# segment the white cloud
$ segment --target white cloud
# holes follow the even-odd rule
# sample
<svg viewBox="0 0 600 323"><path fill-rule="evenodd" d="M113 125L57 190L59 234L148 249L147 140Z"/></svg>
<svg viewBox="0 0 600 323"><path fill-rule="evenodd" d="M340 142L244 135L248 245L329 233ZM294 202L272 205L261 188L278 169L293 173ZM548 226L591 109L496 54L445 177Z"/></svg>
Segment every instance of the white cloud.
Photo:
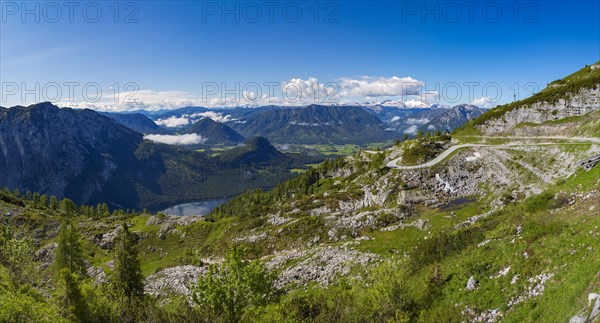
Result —
<svg viewBox="0 0 600 323"><path fill-rule="evenodd" d="M437 97L437 93L429 91L422 92L425 83L410 77L372 77L367 76L358 78L341 78L331 82L321 81L314 77L303 78L292 78L287 81L279 82L279 86L256 84L262 86L253 91L246 91L224 97L219 93L208 97L184 91L166 91L144 90L133 92L120 92L116 98L112 89L106 90L103 97L97 102L70 102L65 100L56 102L59 106L78 108L89 108L101 111L116 112L139 110L155 111L160 110L169 110L189 106L227 107L277 105L286 106L299 106L311 104L354 104L365 98L379 98L388 97L393 100L397 100L400 96L419 96L421 100L396 101L399 107L406 105L412 107L428 107L427 99L431 97ZM207 117L219 122L233 121L222 115L207 113ZM177 122L172 120L167 122Z"/></svg>
<svg viewBox="0 0 600 323"><path fill-rule="evenodd" d="M399 100L398 101L390 100L386 100L381 103L382 106L391 107L402 108L406 108L406 106L403 101ZM375 103L378 104L380 103Z"/></svg>
<svg viewBox="0 0 600 323"><path fill-rule="evenodd" d="M426 118L418 118L420 119L414 118L409 118L405 120L406 125L407 124L418 125L422 125L426 124L430 122L430 119Z"/></svg>
<svg viewBox="0 0 600 323"><path fill-rule="evenodd" d="M330 126L334 124L335 123L330 122L322 123L308 123L304 122L290 121L289 123L290 125L305 126L317 127L318 126ZM340 123L341 125L341 122Z"/></svg>
<svg viewBox="0 0 600 323"><path fill-rule="evenodd" d="M424 92L420 94L420 100L426 102L426 101L433 102L437 102L440 100L440 96L439 92L435 91L424 91Z"/></svg>
<svg viewBox="0 0 600 323"><path fill-rule="evenodd" d="M426 128L429 130L435 130L436 128L436 126L434 125L430 125Z"/></svg>
<svg viewBox="0 0 600 323"><path fill-rule="evenodd" d="M290 145L288 144L276 144L275 146L277 150L282 151L289 151L290 149Z"/></svg>
<svg viewBox="0 0 600 323"><path fill-rule="evenodd" d="M403 131L404 135L405 134L413 135L417 133L418 129L419 128L415 125L412 125Z"/></svg>
<svg viewBox="0 0 600 323"><path fill-rule="evenodd" d="M187 125L190 123L189 118L185 117L177 117L173 116L168 118L156 120L155 122L156 124L164 126L173 128L175 127L179 127Z"/></svg>
<svg viewBox="0 0 600 323"><path fill-rule="evenodd" d="M212 111L208 111L206 112L198 113L190 115L190 117L194 118L199 117L207 117L217 122L223 123L236 120L238 119L234 119L229 115Z"/></svg>
<svg viewBox="0 0 600 323"><path fill-rule="evenodd" d="M167 118L163 119L159 119L155 121L156 124L164 126L171 128L175 128L185 126L196 122L204 118L209 118L217 122L221 122L222 123L230 121L235 121L239 119L234 119L229 115L217 112L211 111L207 111L205 112L190 114L184 114L178 117L174 116Z"/></svg>
<svg viewBox="0 0 600 323"><path fill-rule="evenodd" d="M395 116L391 118L391 121L394 122L399 121L401 118L399 116Z"/></svg>
<svg viewBox="0 0 600 323"><path fill-rule="evenodd" d="M55 103L61 107L84 108L88 108L100 111L113 112L118 112L140 110L154 111L166 109L167 110L179 108L186 106L197 106L202 105L202 100L190 93L183 91L162 91L146 90L123 92L118 92L117 96L112 88L109 91L107 88L104 94L97 102L71 102L67 100L59 101Z"/></svg>
<svg viewBox="0 0 600 323"><path fill-rule="evenodd" d="M481 98L475 99L471 102L471 104L481 108L489 108L493 107L493 105L490 97L481 97Z"/></svg>
<svg viewBox="0 0 600 323"><path fill-rule="evenodd" d="M313 77L310 77L306 80L298 78L293 78L286 82L282 82L282 98L291 103L319 102L330 98L336 96L339 91L339 85L335 83L324 83Z"/></svg>
<svg viewBox="0 0 600 323"><path fill-rule="evenodd" d="M408 108L429 108L430 106L431 105L427 103L419 100L412 99L410 100L404 101L405 106Z"/></svg>
<svg viewBox="0 0 600 323"><path fill-rule="evenodd" d="M371 97L396 96L417 95L421 93L421 89L424 83L409 77L400 78L400 77L393 76L388 78L382 77L365 77L358 79L342 78L340 84L341 89L340 94L343 97Z"/></svg>
<svg viewBox="0 0 600 323"><path fill-rule="evenodd" d="M196 134L172 135L157 135L153 134L144 136L144 139L166 144L175 145L189 145L200 144L206 141L208 139Z"/></svg>

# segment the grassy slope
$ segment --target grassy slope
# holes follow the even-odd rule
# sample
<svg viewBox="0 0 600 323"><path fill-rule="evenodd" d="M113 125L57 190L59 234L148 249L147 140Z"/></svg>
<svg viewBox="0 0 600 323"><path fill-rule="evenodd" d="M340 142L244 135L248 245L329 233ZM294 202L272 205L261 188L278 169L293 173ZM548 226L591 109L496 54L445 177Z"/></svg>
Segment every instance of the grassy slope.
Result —
<svg viewBox="0 0 600 323"><path fill-rule="evenodd" d="M479 241L492 240L480 248L475 242L458 253L444 257L439 263L441 271L448 281L443 289L443 295L430 310L453 308L458 304L462 306L474 306L482 310L499 308L505 313L507 301L523 292L526 279L542 273L553 273L554 277L547 285L547 289L542 296L518 305L506 314L505 321L566 321L585 306L587 294L600 288L600 282L596 277L600 267L600 250L598 243L600 220L597 186L600 175L600 166L588 172L581 171L563 183L549 188L547 194L563 193L569 195L589 192L596 187L596 194L585 200L577 199L573 205L555 209L551 204L531 208L534 198L509 205L489 218L493 225ZM375 252L388 257L418 248L425 238L431 239L443 232L456 232L454 224L487 210L481 203L469 203L457 210L455 219L446 217L449 212L429 210L414 219L428 219L430 226L430 234L411 227L390 232L377 232L373 234L374 240L366 241L359 246L361 250ZM425 277L427 270L426 266L410 277L413 288L418 289ZM470 275L478 280L479 288L471 293L463 289ZM489 278L508 266L512 267L505 277ZM522 235L516 236L515 231L518 224L523 227ZM521 276L517 283L509 284L515 275ZM531 256L527 259L522 255L525 251Z"/></svg>

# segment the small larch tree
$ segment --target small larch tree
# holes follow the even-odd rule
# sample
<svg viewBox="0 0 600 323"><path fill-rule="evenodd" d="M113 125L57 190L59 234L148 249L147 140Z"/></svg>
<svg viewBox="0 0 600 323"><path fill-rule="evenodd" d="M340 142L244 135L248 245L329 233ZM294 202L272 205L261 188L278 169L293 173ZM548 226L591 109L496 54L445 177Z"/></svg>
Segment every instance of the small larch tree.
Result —
<svg viewBox="0 0 600 323"><path fill-rule="evenodd" d="M58 245L55 254L55 261L54 263L57 274L64 268L68 268L69 272L82 276L86 276L86 266L85 266L83 249L80 236L75 220L67 218L63 220L60 228L58 238Z"/></svg>

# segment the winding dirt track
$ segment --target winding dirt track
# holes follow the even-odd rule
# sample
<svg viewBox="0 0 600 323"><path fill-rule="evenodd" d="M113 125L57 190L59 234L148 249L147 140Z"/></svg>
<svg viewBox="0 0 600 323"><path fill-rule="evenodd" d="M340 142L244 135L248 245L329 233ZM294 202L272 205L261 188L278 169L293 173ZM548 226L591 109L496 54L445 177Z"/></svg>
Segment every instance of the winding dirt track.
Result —
<svg viewBox="0 0 600 323"><path fill-rule="evenodd" d="M489 147L497 149L504 149L521 146L538 146L553 145L576 144L596 143L600 143L600 138L566 137L561 137L558 136L554 137L491 137L489 138L508 139L549 139L568 140L574 142L564 143L511 143L495 145L491 144L461 144L450 147L435 158L425 163L417 165L405 166L396 165L402 157L397 158L392 160L387 163L387 167L402 170L411 170L431 167L439 163L455 151L463 148L476 147Z"/></svg>

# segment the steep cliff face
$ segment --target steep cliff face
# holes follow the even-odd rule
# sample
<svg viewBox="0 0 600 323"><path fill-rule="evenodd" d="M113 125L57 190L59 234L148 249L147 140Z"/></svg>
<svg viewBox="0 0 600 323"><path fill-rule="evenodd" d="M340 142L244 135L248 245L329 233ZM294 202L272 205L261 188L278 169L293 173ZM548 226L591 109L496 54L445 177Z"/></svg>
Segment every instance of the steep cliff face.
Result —
<svg viewBox="0 0 600 323"><path fill-rule="evenodd" d="M543 101L528 105L524 105L517 109L509 111L500 117L493 119L482 125L478 126L482 133L489 135L505 133L523 123L530 123L541 124L548 121L558 120L575 116L581 116L596 110L600 110L600 88L584 88L572 93L568 99L560 99L555 103L551 103Z"/></svg>
<svg viewBox="0 0 600 323"><path fill-rule="evenodd" d="M106 190L118 180L119 170L136 160L134 152L143 139L141 135L109 118L90 110L61 109L49 103L43 103L24 107L17 107L0 110L0 186L6 186L13 189L37 191L55 195L59 197L69 196L78 201L89 201L92 196Z"/></svg>

